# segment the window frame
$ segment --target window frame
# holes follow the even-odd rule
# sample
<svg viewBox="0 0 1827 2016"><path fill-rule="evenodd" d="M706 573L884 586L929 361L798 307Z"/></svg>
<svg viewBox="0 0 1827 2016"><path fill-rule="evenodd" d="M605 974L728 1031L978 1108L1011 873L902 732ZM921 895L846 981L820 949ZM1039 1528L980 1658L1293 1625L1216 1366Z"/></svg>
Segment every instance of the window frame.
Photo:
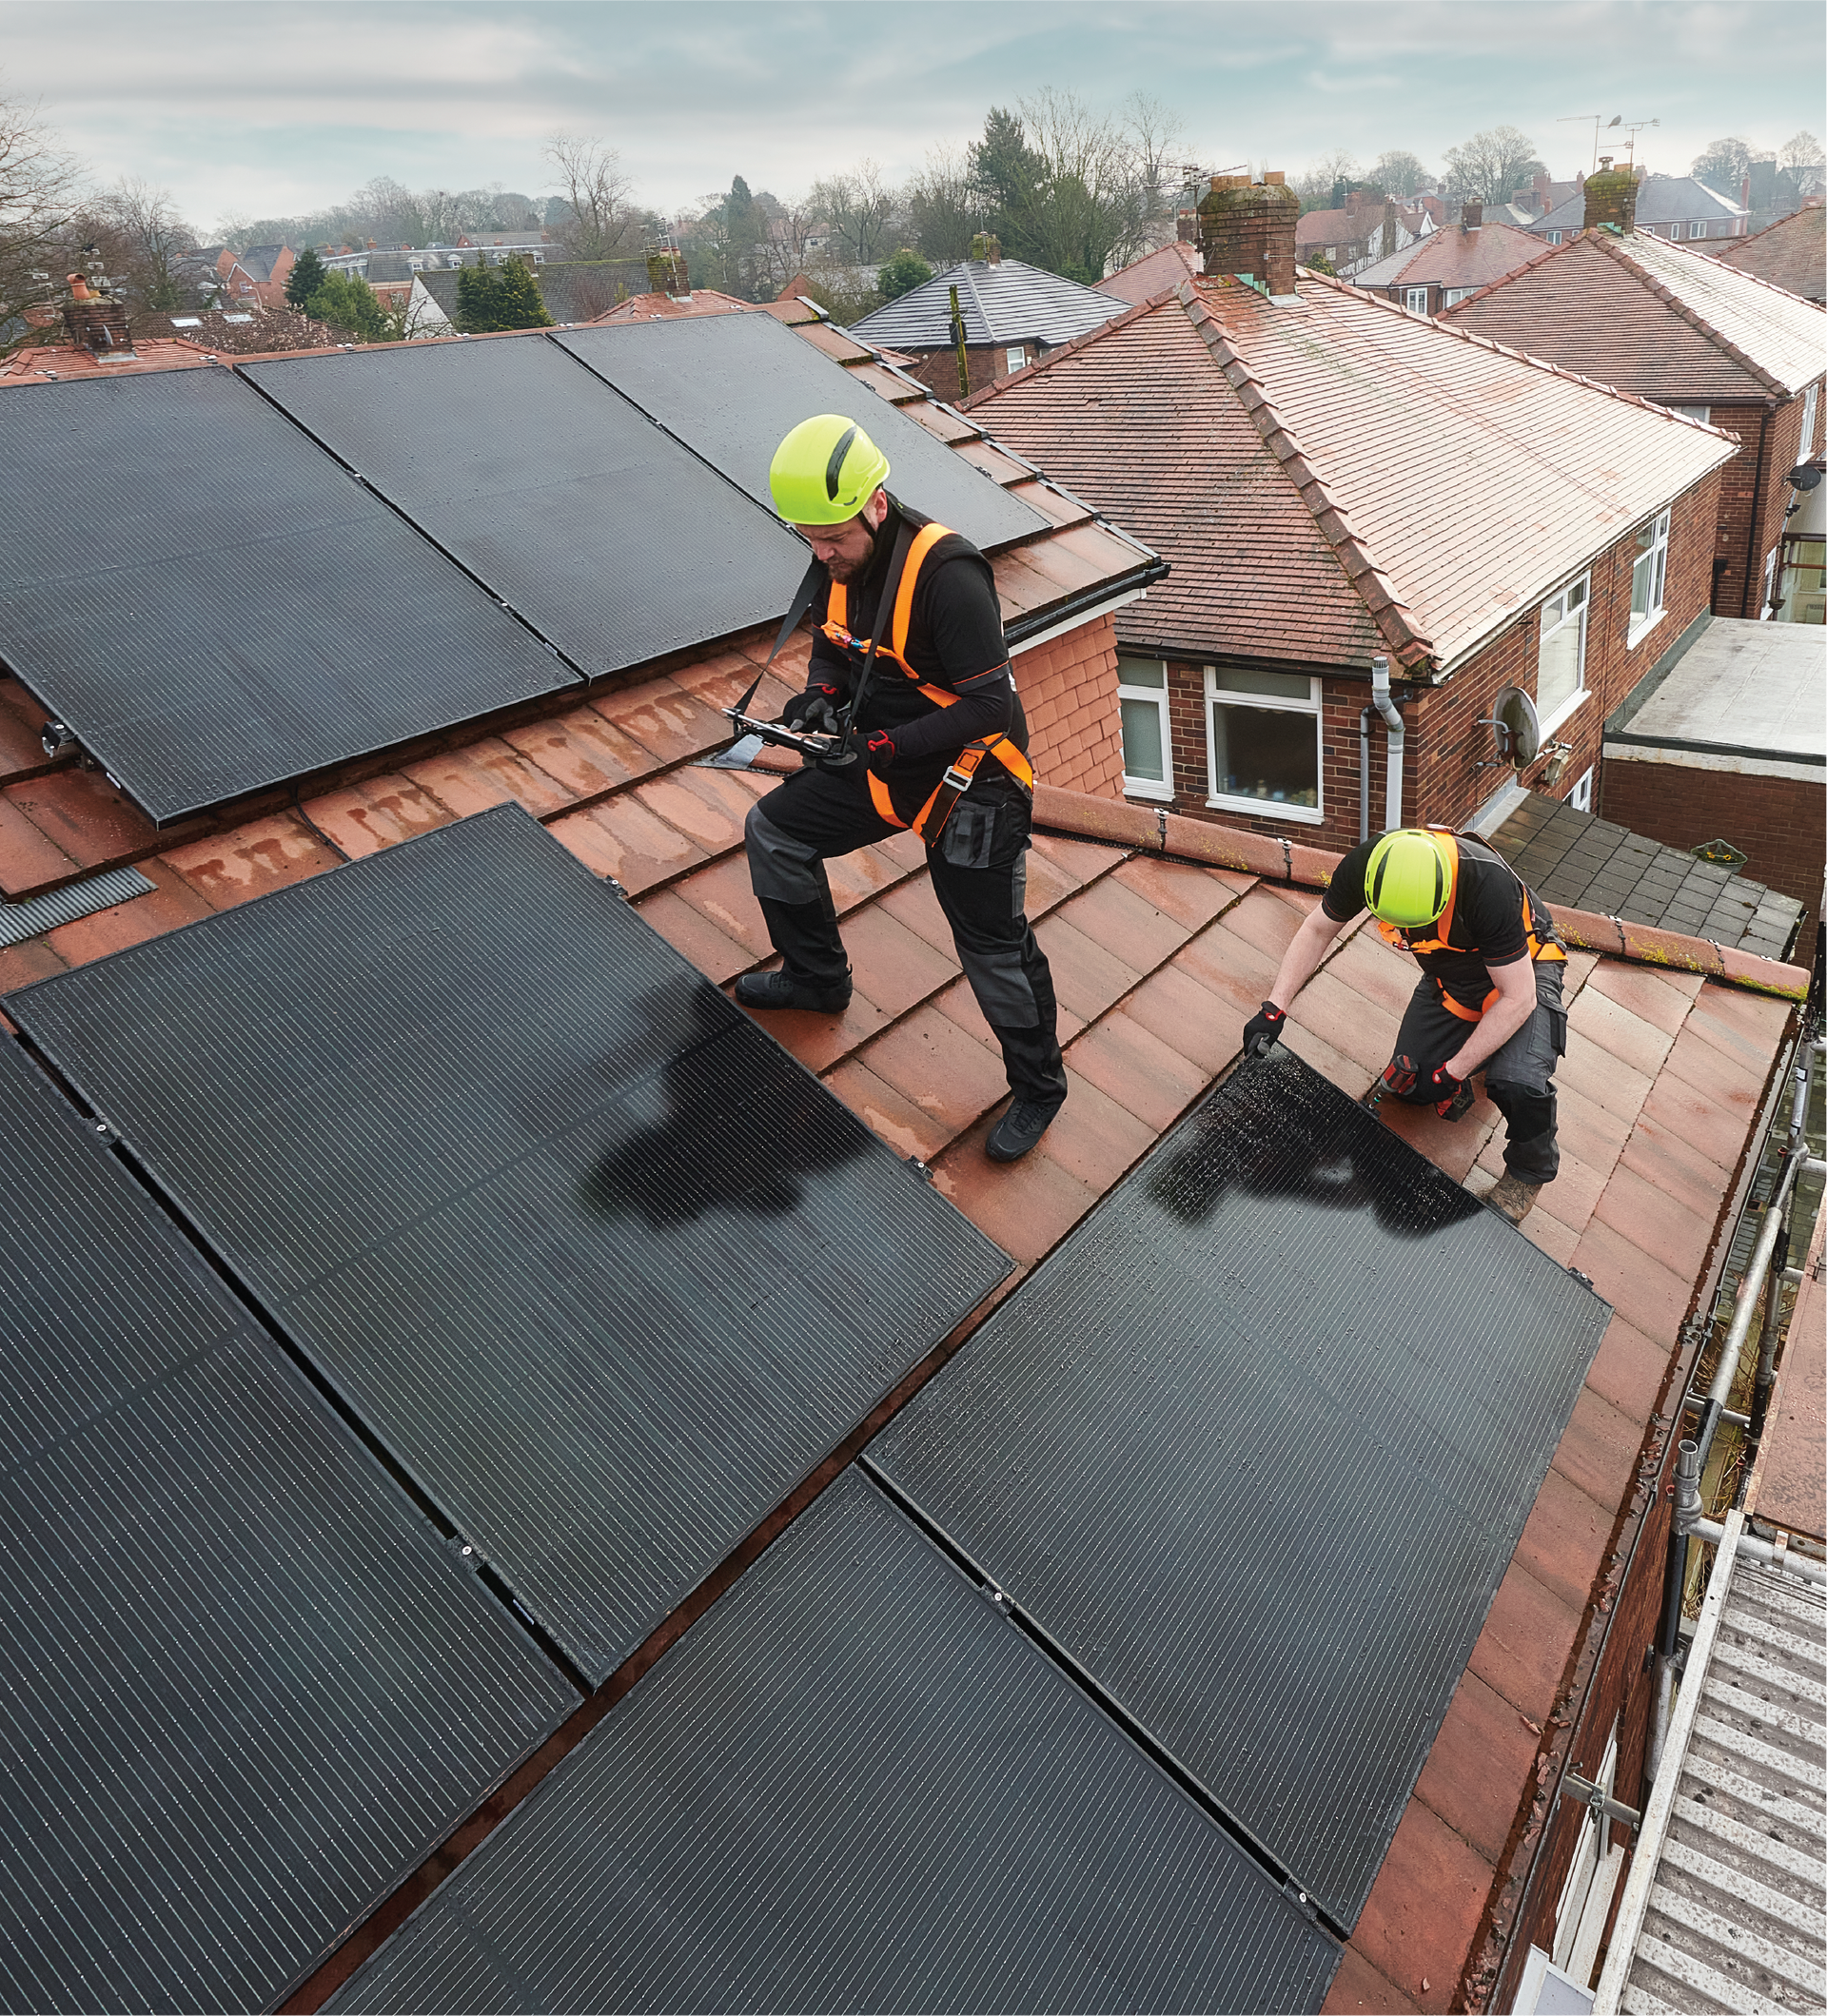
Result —
<svg viewBox="0 0 1827 2016"><path fill-rule="evenodd" d="M1542 234L1551 245L1560 245L1563 241L1563 233L1561 229L1548 230Z"/></svg>
<svg viewBox="0 0 1827 2016"><path fill-rule="evenodd" d="M1565 795L1565 802L1575 810L1590 812L1596 766L1588 766Z"/></svg>
<svg viewBox="0 0 1827 2016"><path fill-rule="evenodd" d="M1667 507L1648 522L1652 537L1652 544L1632 554L1632 606L1627 620L1626 649L1634 649L1640 640L1660 622L1666 612L1666 572L1672 522L1672 507ZM1637 573L1646 562L1651 566L1655 581L1654 598L1646 609L1640 613L1635 608Z"/></svg>
<svg viewBox="0 0 1827 2016"><path fill-rule="evenodd" d="M1144 658L1136 655L1118 654L1119 740L1126 763L1121 784L1124 796L1170 805L1175 795L1170 710L1171 675L1166 659ZM1122 726L1122 702L1126 700L1152 702L1158 706L1165 781L1131 776L1127 770L1127 748ZM1123 669L1126 662L1159 666L1162 673L1162 687L1132 686L1125 680Z"/></svg>
<svg viewBox="0 0 1827 2016"><path fill-rule="evenodd" d="M1710 405L1697 404L1678 404L1669 409L1681 417L1703 425L1710 425Z"/></svg>
<svg viewBox="0 0 1827 2016"><path fill-rule="evenodd" d="M1799 461L1809 460L1813 458L1821 381L1817 379L1809 383L1803 394L1803 408Z"/></svg>
<svg viewBox="0 0 1827 2016"><path fill-rule="evenodd" d="M1450 308L1462 301L1469 298L1480 289L1473 287L1444 289L1444 307Z"/></svg>
<svg viewBox="0 0 1827 2016"><path fill-rule="evenodd" d="M1005 346L1006 375L1012 375L1025 367L1028 362L1026 345Z"/></svg>
<svg viewBox="0 0 1827 2016"><path fill-rule="evenodd" d="M1404 304L1409 312L1424 315L1428 313L1428 301L1430 289L1427 285L1404 287ZM1419 305L1415 303L1418 295Z"/></svg>
<svg viewBox="0 0 1827 2016"><path fill-rule="evenodd" d="M1538 605L1538 643L1534 683L1541 735L1544 740L1578 710L1591 695L1585 678L1591 611L1590 570L1564 581ZM1553 632L1548 628L1547 612L1553 604L1572 595L1575 590L1582 591L1579 604L1581 630L1577 683L1571 695L1551 713L1543 710L1541 695L1542 652L1549 636L1574 618L1566 613L1555 623Z"/></svg>
<svg viewBox="0 0 1827 2016"><path fill-rule="evenodd" d="M1322 825L1326 818L1323 679L1317 675L1308 675L1308 697L1304 701L1278 695L1226 692L1216 684L1220 666L1209 662L1204 666L1206 747L1208 777L1207 809L1242 812L1251 816L1281 818L1306 825ZM1233 705L1310 716L1314 725L1315 780L1315 806L1306 807L1221 792L1217 784L1215 722L1213 711L1218 705Z"/></svg>
<svg viewBox="0 0 1827 2016"><path fill-rule="evenodd" d="M1690 241L1703 239L1708 235L1709 225L1703 218L1690 221L1687 236Z"/></svg>

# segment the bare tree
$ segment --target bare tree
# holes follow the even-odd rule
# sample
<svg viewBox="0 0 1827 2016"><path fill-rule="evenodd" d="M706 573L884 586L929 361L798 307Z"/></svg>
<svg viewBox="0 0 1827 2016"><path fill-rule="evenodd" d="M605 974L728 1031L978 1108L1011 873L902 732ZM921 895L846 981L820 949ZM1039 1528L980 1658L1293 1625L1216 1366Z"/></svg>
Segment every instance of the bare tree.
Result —
<svg viewBox="0 0 1827 2016"><path fill-rule="evenodd" d="M138 307L166 311L180 306L194 290L181 276L181 264L197 248L196 233L179 214L169 191L138 178L123 177L108 188L94 194L85 206L80 222L102 255L109 279L122 286L130 303Z"/></svg>
<svg viewBox="0 0 1827 2016"><path fill-rule="evenodd" d="M839 257L847 264L872 264L879 262L889 248L899 205L898 195L874 160L865 158L848 172L815 183L808 203L832 228Z"/></svg>
<svg viewBox="0 0 1827 2016"><path fill-rule="evenodd" d="M1368 179L1385 194L1406 199L1411 197L1430 180L1428 172L1420 159L1409 150L1394 149L1382 153L1369 171Z"/></svg>
<svg viewBox="0 0 1827 2016"><path fill-rule="evenodd" d="M0 97L0 324L14 319L24 307L46 298L62 275L57 269L66 255L63 246L78 186L77 167L40 121L38 107L18 99Z"/></svg>
<svg viewBox="0 0 1827 2016"><path fill-rule="evenodd" d="M1788 171L1798 167L1821 166L1824 158L1821 142L1812 133L1804 129L1795 135L1778 148L1777 158L1778 166Z"/></svg>
<svg viewBox="0 0 1827 2016"><path fill-rule="evenodd" d="M1532 140L1514 127L1506 125L1477 133L1460 147L1447 149L1444 159L1449 193L1461 198L1493 204L1506 203L1517 188L1527 186L1536 173L1545 172L1545 165L1536 156Z"/></svg>
<svg viewBox="0 0 1827 2016"><path fill-rule="evenodd" d="M1173 218L1183 179L1178 164L1185 154L1187 135L1181 116L1158 99L1138 90L1132 93L1123 107L1123 130L1129 146L1129 190L1124 233L1111 253L1118 264L1126 264L1159 243L1163 222Z"/></svg>
<svg viewBox="0 0 1827 2016"><path fill-rule="evenodd" d="M928 152L925 165L909 185L906 201L911 236L922 255L936 267L960 262L969 257L972 239L981 226L982 204L976 192L968 150L935 147Z"/></svg>
<svg viewBox="0 0 1827 2016"><path fill-rule="evenodd" d="M595 261L638 250L642 233L641 213L631 204L632 179L621 170L618 151L592 138L557 132L547 140L542 154L555 169L564 214L556 225L560 244L574 260Z"/></svg>
<svg viewBox="0 0 1827 2016"><path fill-rule="evenodd" d="M1362 171L1356 158L1346 149L1334 149L1293 179L1290 184L1300 200L1303 212L1336 207L1334 200L1342 184L1348 185L1361 176Z"/></svg>

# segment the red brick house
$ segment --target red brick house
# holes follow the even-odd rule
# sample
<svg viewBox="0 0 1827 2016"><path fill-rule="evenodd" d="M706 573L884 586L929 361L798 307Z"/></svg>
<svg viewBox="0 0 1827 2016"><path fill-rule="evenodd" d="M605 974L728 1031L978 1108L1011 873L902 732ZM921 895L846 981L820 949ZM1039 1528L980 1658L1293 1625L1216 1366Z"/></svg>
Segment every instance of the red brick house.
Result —
<svg viewBox="0 0 1827 2016"><path fill-rule="evenodd" d="M1819 304L1827 304L1827 209L1817 198L1802 207L1751 236L1706 247L1708 254L1723 264Z"/></svg>
<svg viewBox="0 0 1827 2016"><path fill-rule="evenodd" d="M1499 220L1485 222L1482 204L1463 204L1457 223L1432 232L1389 256L1351 272L1353 283L1416 313L1435 315L1536 257L1540 245L1527 232Z"/></svg>
<svg viewBox="0 0 1827 2016"><path fill-rule="evenodd" d="M1292 197L1274 186L1226 183L1202 207L1208 278L1186 283L969 403L973 418L1169 558L1172 576L1118 614L1128 796L1295 842L1346 848L1365 832L1418 819L1464 823L1509 776L1487 724L1500 688L1514 683L1533 696L1563 792L1584 803L1605 719L1707 605L1719 469L1733 447L1723 435L1293 266ZM1373 661L1385 660L1402 726L1398 761L1371 702ZM1400 773L1399 804L1388 802L1389 771Z"/></svg>
<svg viewBox="0 0 1827 2016"><path fill-rule="evenodd" d="M276 245L253 247L239 255L226 248L219 254L216 264L226 303L234 307L277 307L285 305L285 287L295 263L295 254L290 246Z"/></svg>
<svg viewBox="0 0 1827 2016"><path fill-rule="evenodd" d="M1820 437L1819 393L1827 351L1827 311L1733 265L1633 227L1634 185L1626 175L1590 177L1584 191L1588 227L1448 311L1454 324L1714 424L1738 437L1743 447L1721 481L1710 606L1719 616L1760 617L1774 600L1784 516L1795 496L1783 477L1816 452Z"/></svg>

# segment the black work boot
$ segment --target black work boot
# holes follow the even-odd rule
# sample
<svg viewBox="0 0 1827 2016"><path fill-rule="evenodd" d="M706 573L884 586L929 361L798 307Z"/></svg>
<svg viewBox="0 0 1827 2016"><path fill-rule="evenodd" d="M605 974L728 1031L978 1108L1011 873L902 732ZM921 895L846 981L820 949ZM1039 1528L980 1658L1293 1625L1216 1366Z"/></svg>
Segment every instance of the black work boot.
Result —
<svg viewBox="0 0 1827 2016"><path fill-rule="evenodd" d="M1004 1164L1014 1162L1029 1153L1039 1142L1065 1102L1062 1096L1047 1101L1035 1101L1016 1098L986 1139L986 1155L992 1161Z"/></svg>
<svg viewBox="0 0 1827 2016"><path fill-rule="evenodd" d="M829 987L811 987L796 980L783 970L746 974L737 980L734 990L736 1000L744 1007L762 1010L796 1009L838 1015L847 1008L854 991L847 972L840 984Z"/></svg>

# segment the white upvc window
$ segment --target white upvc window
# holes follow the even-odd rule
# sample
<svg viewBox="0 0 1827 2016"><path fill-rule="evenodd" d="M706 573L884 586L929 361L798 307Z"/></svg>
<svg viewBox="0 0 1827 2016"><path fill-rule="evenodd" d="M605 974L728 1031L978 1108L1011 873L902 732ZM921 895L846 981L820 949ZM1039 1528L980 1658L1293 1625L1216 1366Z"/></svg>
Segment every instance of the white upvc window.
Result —
<svg viewBox="0 0 1827 2016"><path fill-rule="evenodd" d="M1590 766L1576 782L1566 795L1566 801L1575 811L1591 812L1592 793L1595 772Z"/></svg>
<svg viewBox="0 0 1827 2016"><path fill-rule="evenodd" d="M1169 802L1173 795L1171 742L1167 668L1163 661L1118 656L1118 687L1124 763L1123 790L1129 795Z"/></svg>
<svg viewBox="0 0 1827 2016"><path fill-rule="evenodd" d="M1557 229L1547 231L1544 235L1548 243L1553 245L1558 245L1562 244L1563 239L1562 231Z"/></svg>
<svg viewBox="0 0 1827 2016"><path fill-rule="evenodd" d="M1673 412L1684 418L1701 424L1710 424L1710 405L1680 404L1670 408Z"/></svg>
<svg viewBox="0 0 1827 2016"><path fill-rule="evenodd" d="M1023 368L1027 361L1027 354L1024 346L1013 346L1006 349L1006 368L1009 373L1016 372Z"/></svg>
<svg viewBox="0 0 1827 2016"><path fill-rule="evenodd" d="M1701 239L1707 236L1708 228L1707 223L1703 220L1696 220L1690 223L1688 229L1689 240Z"/></svg>
<svg viewBox="0 0 1827 2016"><path fill-rule="evenodd" d="M1458 303L1470 297L1477 289L1469 287L1446 289L1444 296L1444 306L1449 308Z"/></svg>
<svg viewBox="0 0 1827 2016"><path fill-rule="evenodd" d="M1541 729L1544 736L1569 716L1585 697L1584 672L1589 590L1589 575L1568 584L1542 604L1536 701Z"/></svg>
<svg viewBox="0 0 1827 2016"><path fill-rule="evenodd" d="M1804 394L1799 460L1806 461L1814 453L1817 401L1821 382L1817 380L1808 385Z"/></svg>
<svg viewBox="0 0 1827 2016"><path fill-rule="evenodd" d="M1208 806L1313 824L1323 821L1322 681L1308 676L1208 666L1205 671L1208 714Z"/></svg>
<svg viewBox="0 0 1827 2016"><path fill-rule="evenodd" d="M1405 306L1412 312L1424 315L1427 313L1429 289L1424 285L1405 288Z"/></svg>
<svg viewBox="0 0 1827 2016"><path fill-rule="evenodd" d="M1627 641L1633 645L1663 614L1670 519L1670 512L1664 511L1639 530L1632 568L1632 595Z"/></svg>

